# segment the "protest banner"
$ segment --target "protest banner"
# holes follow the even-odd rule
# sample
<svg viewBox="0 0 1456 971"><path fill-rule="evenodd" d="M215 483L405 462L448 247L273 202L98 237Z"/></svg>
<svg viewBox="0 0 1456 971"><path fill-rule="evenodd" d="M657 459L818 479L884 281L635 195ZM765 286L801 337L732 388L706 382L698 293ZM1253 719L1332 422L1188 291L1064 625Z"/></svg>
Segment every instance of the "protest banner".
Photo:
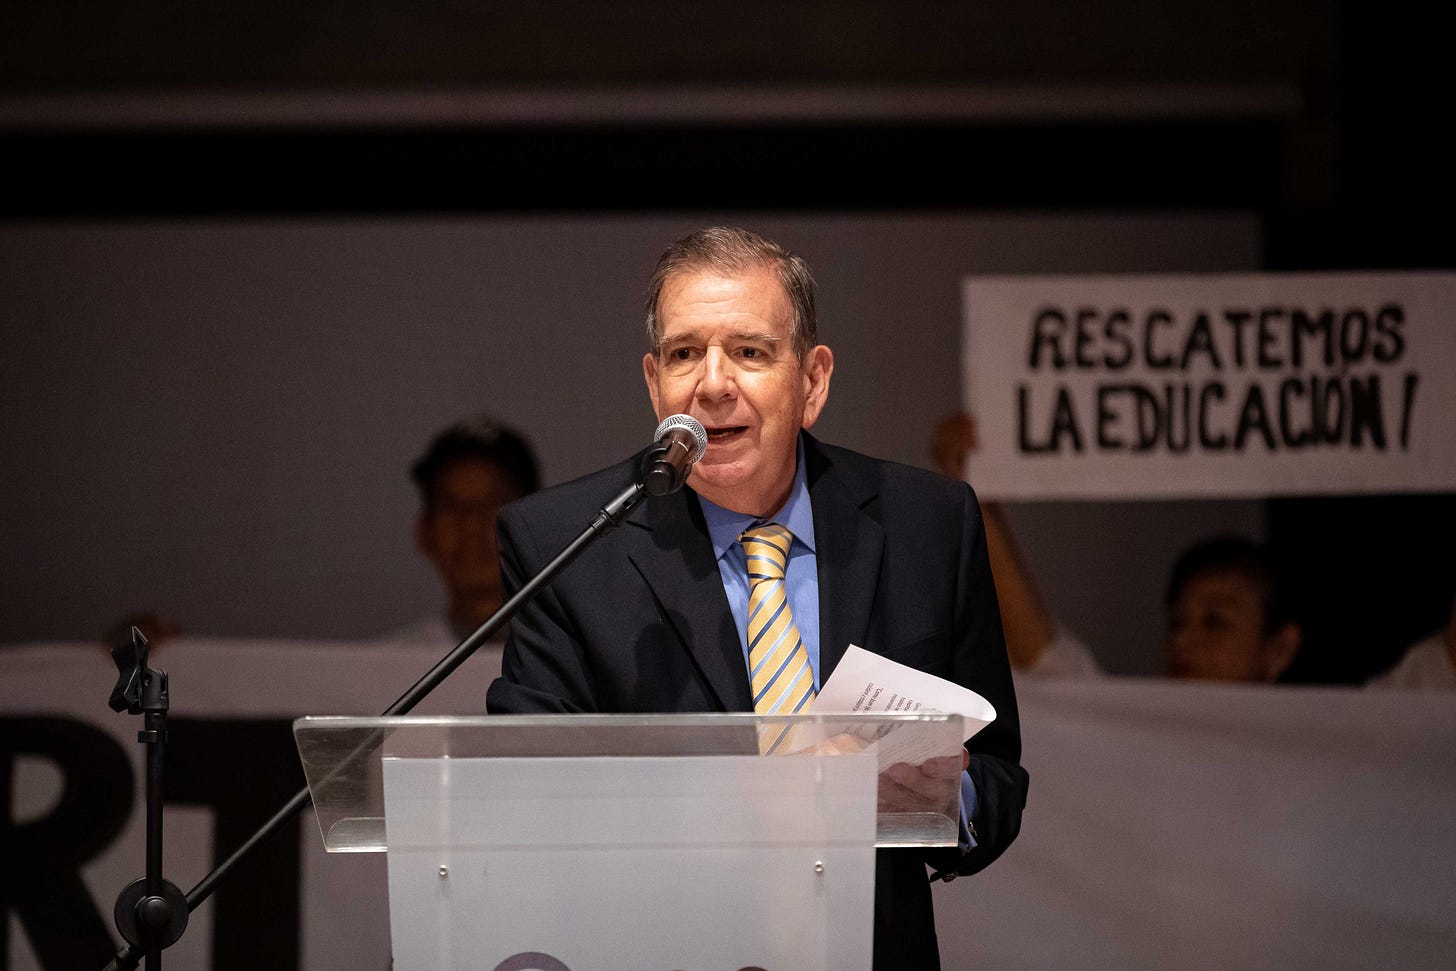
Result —
<svg viewBox="0 0 1456 971"><path fill-rule="evenodd" d="M1436 491L1456 490L1456 273L1411 273L969 278L964 283L963 379L967 409L977 418L979 446L970 479L984 497L996 499L1124 499Z"/></svg>

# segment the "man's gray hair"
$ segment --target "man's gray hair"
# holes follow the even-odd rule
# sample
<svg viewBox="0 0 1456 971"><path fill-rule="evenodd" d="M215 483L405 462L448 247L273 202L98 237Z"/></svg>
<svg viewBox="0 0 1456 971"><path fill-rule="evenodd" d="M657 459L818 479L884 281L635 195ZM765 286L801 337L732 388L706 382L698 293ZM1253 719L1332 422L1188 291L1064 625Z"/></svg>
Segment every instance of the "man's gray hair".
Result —
<svg viewBox="0 0 1456 971"><path fill-rule="evenodd" d="M817 344L817 321L814 299L815 283L806 262L777 243L742 228L717 226L698 230L672 244L661 256L650 279L646 307L646 324L651 350L656 353L661 338L658 311L663 290L670 279L685 273L707 271L729 278L737 278L767 268L779 281L792 306L790 336L797 359L802 362L810 349Z"/></svg>

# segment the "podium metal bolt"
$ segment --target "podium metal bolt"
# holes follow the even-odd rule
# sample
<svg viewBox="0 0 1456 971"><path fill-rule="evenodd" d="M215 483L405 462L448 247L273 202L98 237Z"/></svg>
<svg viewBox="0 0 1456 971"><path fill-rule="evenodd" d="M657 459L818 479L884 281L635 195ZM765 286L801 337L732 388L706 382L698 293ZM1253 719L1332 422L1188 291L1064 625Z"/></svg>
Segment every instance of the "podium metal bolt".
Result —
<svg viewBox="0 0 1456 971"><path fill-rule="evenodd" d="M438 876L443 879L448 877L448 869L447 865L440 865L438 869Z"/></svg>
<svg viewBox="0 0 1456 971"><path fill-rule="evenodd" d="M816 861L814 869L816 874L822 874L825 868L822 861Z"/></svg>

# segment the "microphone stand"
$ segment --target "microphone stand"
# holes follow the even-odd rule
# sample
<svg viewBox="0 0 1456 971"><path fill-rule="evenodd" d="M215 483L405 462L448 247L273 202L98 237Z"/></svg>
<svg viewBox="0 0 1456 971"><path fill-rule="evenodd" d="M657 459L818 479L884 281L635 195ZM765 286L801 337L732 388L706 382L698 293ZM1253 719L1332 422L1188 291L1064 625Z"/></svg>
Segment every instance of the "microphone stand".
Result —
<svg viewBox="0 0 1456 971"><path fill-rule="evenodd" d="M167 713L169 706L168 674L147 666L149 643L136 626L130 627L130 642L122 641L110 651L118 670L118 679L108 702L113 711L144 715L144 728L138 732L138 742L146 746L146 875L132 882L119 895L114 908L114 920L123 937L147 957L148 969L160 971L161 951L179 939L187 923L188 913L181 890L162 877L163 841L162 816Z"/></svg>
<svg viewBox="0 0 1456 971"><path fill-rule="evenodd" d="M183 897L176 887L161 879L162 803L162 761L167 701L166 674L145 668L145 639L133 628L134 644L139 637L137 674L124 670L112 697L113 708L127 684L137 682L138 705L132 708L129 695L124 695L129 711L146 714L146 730L139 733L139 740L148 744L147 831L147 878L135 881L118 896L114 922L129 946L120 949L104 971L134 970L145 954L148 971L160 971L160 951L180 938L189 914L205 901L233 869L311 800L306 785L226 859L203 878ZM666 494L637 480L600 509L590 524L483 624L445 656L381 714L385 717L407 714L482 645L502 629L512 616L599 537L616 528L645 494ZM160 691L160 711L154 710L156 691ZM154 707L142 707L151 698ZM680 487L685 471L675 483ZM145 694L149 684L154 695Z"/></svg>

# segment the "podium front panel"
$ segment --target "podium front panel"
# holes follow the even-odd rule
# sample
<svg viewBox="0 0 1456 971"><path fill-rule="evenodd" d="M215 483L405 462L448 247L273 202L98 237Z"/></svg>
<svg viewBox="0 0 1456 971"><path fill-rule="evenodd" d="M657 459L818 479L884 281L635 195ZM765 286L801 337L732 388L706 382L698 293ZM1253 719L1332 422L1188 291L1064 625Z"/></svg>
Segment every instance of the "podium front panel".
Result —
<svg viewBox="0 0 1456 971"><path fill-rule="evenodd" d="M872 950L876 761L869 752L835 758L734 756L547 758L386 758L384 766L393 948L397 968L783 968L868 969Z"/></svg>

